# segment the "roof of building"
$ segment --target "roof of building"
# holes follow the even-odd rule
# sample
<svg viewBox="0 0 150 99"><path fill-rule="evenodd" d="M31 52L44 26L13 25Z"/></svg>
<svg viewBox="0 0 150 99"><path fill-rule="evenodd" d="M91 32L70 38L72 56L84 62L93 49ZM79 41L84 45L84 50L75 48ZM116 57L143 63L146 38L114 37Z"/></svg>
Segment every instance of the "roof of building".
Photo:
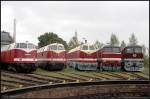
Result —
<svg viewBox="0 0 150 99"><path fill-rule="evenodd" d="M13 41L12 37L11 37L9 32L1 31L1 43L5 43L10 42L12 43Z"/></svg>

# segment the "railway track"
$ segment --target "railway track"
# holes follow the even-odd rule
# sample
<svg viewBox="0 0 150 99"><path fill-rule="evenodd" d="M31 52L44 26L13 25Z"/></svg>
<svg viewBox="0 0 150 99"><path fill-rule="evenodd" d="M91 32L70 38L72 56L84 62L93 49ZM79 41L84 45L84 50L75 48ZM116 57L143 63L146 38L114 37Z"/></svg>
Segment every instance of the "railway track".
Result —
<svg viewBox="0 0 150 99"><path fill-rule="evenodd" d="M9 90L1 92L2 98L47 98L54 99L52 98L67 99L90 99L109 98L113 99L117 98L122 99L132 99L136 97L136 99L140 99L144 97L146 98L144 99L148 99L149 87L149 81L147 80L117 80L119 81L113 80L106 81L88 82L75 83L57 84L53 84L51 85L47 84L34 86L30 87L22 88L15 90ZM39 94L41 95L38 95Z"/></svg>
<svg viewBox="0 0 150 99"><path fill-rule="evenodd" d="M147 80L148 78L149 77L143 74L138 72L132 73L128 72L57 72L52 74L54 75L49 75L37 73L24 74L22 73L16 73L8 71L2 71L1 74L1 91L5 91L6 90L19 88L31 86L34 86L46 84L57 84L61 83L80 82L84 82L93 81L93 82L97 81L114 80ZM90 75L88 74L90 73Z"/></svg>

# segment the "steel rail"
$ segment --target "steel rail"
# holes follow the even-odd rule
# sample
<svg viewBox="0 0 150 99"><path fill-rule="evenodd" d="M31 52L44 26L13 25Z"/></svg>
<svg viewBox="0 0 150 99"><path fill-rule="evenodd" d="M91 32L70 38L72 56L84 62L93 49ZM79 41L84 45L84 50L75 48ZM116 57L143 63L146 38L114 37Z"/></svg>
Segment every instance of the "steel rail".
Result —
<svg viewBox="0 0 150 99"><path fill-rule="evenodd" d="M149 83L149 81L147 80L108 80L110 81L105 81L89 82L84 82L76 83L74 82L66 83L50 84L46 84L34 86L27 87L15 89L6 90L1 92L2 97L3 96L21 94L21 93L30 92L37 90L46 89L53 88L68 87L76 87L83 86L98 85L120 85L125 84L142 85L146 84L147 86Z"/></svg>

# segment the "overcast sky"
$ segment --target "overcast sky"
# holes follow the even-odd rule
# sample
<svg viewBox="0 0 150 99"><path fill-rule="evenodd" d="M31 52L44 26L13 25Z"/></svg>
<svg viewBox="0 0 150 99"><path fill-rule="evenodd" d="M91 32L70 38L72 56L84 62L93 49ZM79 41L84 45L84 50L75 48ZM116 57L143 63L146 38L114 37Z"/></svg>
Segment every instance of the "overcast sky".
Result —
<svg viewBox="0 0 150 99"><path fill-rule="evenodd" d="M13 19L16 18L17 22L17 37L16 35L17 42L23 42L28 41L33 43L37 45L38 41L37 37L42 34L46 32L53 32L58 34L62 38L68 42L74 34L75 30L77 30L79 39L81 42L83 37L87 39L88 41L92 43L96 40L105 43L110 41L111 32L117 35L120 41L124 40L128 44L131 33L134 33L138 40L139 44L145 44L149 48L149 2L147 1L91 1L6 1L2 1L1 10L1 30L4 30L10 32L12 36L13 30Z"/></svg>

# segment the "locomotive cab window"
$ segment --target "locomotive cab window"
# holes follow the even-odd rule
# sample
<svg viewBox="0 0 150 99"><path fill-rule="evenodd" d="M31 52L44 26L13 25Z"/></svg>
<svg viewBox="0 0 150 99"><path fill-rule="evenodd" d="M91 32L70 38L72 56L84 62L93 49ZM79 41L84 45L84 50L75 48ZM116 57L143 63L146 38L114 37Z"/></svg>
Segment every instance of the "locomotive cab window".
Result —
<svg viewBox="0 0 150 99"><path fill-rule="evenodd" d="M135 49L134 47L134 52L137 53L142 53L142 48L140 47L136 47Z"/></svg>
<svg viewBox="0 0 150 99"><path fill-rule="evenodd" d="M114 47L113 50L113 52L118 53L122 52L121 51L121 49L117 47Z"/></svg>
<svg viewBox="0 0 150 99"><path fill-rule="evenodd" d="M134 53L133 48L126 48L125 51L125 53L133 53L133 51Z"/></svg>
<svg viewBox="0 0 150 99"><path fill-rule="evenodd" d="M17 43L16 48L27 48L27 44L25 43Z"/></svg>
<svg viewBox="0 0 150 99"><path fill-rule="evenodd" d="M95 50L94 46L92 45L93 46L89 46L89 50Z"/></svg>
<svg viewBox="0 0 150 99"><path fill-rule="evenodd" d="M28 43L28 48L31 49L35 49L35 45L34 45L30 43Z"/></svg>
<svg viewBox="0 0 150 99"><path fill-rule="evenodd" d="M82 50L88 50L88 46L87 45L83 45L82 48Z"/></svg>
<svg viewBox="0 0 150 99"><path fill-rule="evenodd" d="M57 46L55 45L51 45L49 49L53 50L57 50Z"/></svg>
<svg viewBox="0 0 150 99"><path fill-rule="evenodd" d="M104 50L102 51L111 52L112 52L112 48L108 47L106 47L102 49Z"/></svg>
<svg viewBox="0 0 150 99"><path fill-rule="evenodd" d="M64 47L62 46L58 46L58 50L64 50Z"/></svg>

